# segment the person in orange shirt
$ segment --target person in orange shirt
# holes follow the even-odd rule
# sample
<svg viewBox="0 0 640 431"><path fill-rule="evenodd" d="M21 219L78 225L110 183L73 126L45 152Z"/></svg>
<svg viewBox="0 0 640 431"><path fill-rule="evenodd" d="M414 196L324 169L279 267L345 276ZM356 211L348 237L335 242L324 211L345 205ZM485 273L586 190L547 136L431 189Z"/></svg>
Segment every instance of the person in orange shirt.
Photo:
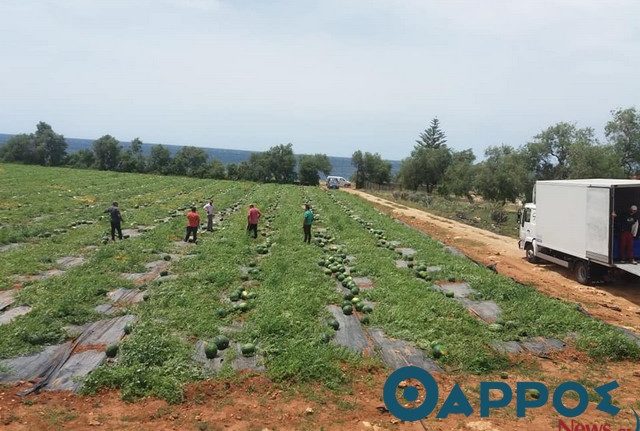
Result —
<svg viewBox="0 0 640 431"><path fill-rule="evenodd" d="M186 235L183 242L188 242L191 235L193 235L193 242L197 244L197 231L200 224L200 218L197 212L195 207L191 207L191 211L187 213L188 224L186 228Z"/></svg>

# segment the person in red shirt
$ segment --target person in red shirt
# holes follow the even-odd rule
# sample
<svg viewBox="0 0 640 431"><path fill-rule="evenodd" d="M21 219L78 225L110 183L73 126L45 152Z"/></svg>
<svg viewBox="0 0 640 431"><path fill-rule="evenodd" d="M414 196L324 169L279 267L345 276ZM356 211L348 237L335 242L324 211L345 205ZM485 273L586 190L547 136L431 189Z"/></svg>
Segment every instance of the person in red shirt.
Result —
<svg viewBox="0 0 640 431"><path fill-rule="evenodd" d="M183 242L188 242L191 235L193 235L193 242L197 244L197 231L200 224L200 218L197 212L195 207L191 207L191 211L187 213L188 224L186 228L186 235Z"/></svg>
<svg viewBox="0 0 640 431"><path fill-rule="evenodd" d="M260 216L261 218L261 213L252 203L249 207L247 218L248 222L247 228L247 232L249 233L253 232L253 238L257 238L257 226Z"/></svg>

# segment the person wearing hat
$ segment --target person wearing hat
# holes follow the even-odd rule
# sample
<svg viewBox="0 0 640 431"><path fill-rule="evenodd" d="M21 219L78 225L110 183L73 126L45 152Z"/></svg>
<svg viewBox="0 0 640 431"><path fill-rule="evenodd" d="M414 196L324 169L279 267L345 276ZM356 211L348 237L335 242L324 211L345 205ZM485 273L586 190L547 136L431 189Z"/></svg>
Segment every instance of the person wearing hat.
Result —
<svg viewBox="0 0 640 431"><path fill-rule="evenodd" d="M632 205L629 210L629 213L619 222L620 234L620 252L621 262L628 262L633 264L637 263L634 256L634 240L638 233L638 226L640 218L638 213L638 209L636 205ZM616 217L617 216L614 212L612 216Z"/></svg>

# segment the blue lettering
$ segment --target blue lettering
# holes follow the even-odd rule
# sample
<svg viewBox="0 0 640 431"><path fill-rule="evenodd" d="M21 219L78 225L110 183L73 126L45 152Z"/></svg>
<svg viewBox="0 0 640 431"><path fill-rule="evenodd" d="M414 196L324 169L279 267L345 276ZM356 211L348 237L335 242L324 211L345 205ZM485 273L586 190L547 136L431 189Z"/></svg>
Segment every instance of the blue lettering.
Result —
<svg viewBox="0 0 640 431"><path fill-rule="evenodd" d="M539 382L518 382L516 386L517 395L516 396L516 409L517 417L526 417L526 409L538 408L543 406L546 404L549 395L548 390L544 384ZM535 399L527 400L526 396L527 390L536 390L539 396Z"/></svg>
<svg viewBox="0 0 640 431"><path fill-rule="evenodd" d="M588 406L588 398L589 398L587 390L579 383L572 381L567 381L558 386L554 392L553 397L553 406L558 413L566 417L575 417L584 413ZM567 391L573 391L578 395L579 399L578 405L573 408L569 408L564 405L562 398Z"/></svg>
<svg viewBox="0 0 640 431"><path fill-rule="evenodd" d="M496 409L508 406L514 396L509 385L503 382L480 382L480 417L488 417L492 408ZM502 396L500 399L492 400L490 398L490 390L496 390L502 392Z"/></svg>
<svg viewBox="0 0 640 431"><path fill-rule="evenodd" d="M463 414L468 417L473 413L473 409L470 404L459 385L455 384L444 403L437 416L437 418L442 419L447 418L451 414Z"/></svg>

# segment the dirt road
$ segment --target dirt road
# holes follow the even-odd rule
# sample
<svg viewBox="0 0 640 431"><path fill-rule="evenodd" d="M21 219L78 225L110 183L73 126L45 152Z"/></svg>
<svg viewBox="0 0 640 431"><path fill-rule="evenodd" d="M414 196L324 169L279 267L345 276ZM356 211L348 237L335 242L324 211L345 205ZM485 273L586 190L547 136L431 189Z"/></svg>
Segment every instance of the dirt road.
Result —
<svg viewBox="0 0 640 431"><path fill-rule="evenodd" d="M612 324L640 333L640 284L631 282L585 286L577 283L569 271L554 264L530 264L524 257L524 252L518 248L517 240L412 208L356 190L342 189L373 203L382 211L422 231L446 244L457 248L476 261L486 264L497 264L497 271L524 284L530 284L550 296L580 303L587 312L596 317Z"/></svg>

